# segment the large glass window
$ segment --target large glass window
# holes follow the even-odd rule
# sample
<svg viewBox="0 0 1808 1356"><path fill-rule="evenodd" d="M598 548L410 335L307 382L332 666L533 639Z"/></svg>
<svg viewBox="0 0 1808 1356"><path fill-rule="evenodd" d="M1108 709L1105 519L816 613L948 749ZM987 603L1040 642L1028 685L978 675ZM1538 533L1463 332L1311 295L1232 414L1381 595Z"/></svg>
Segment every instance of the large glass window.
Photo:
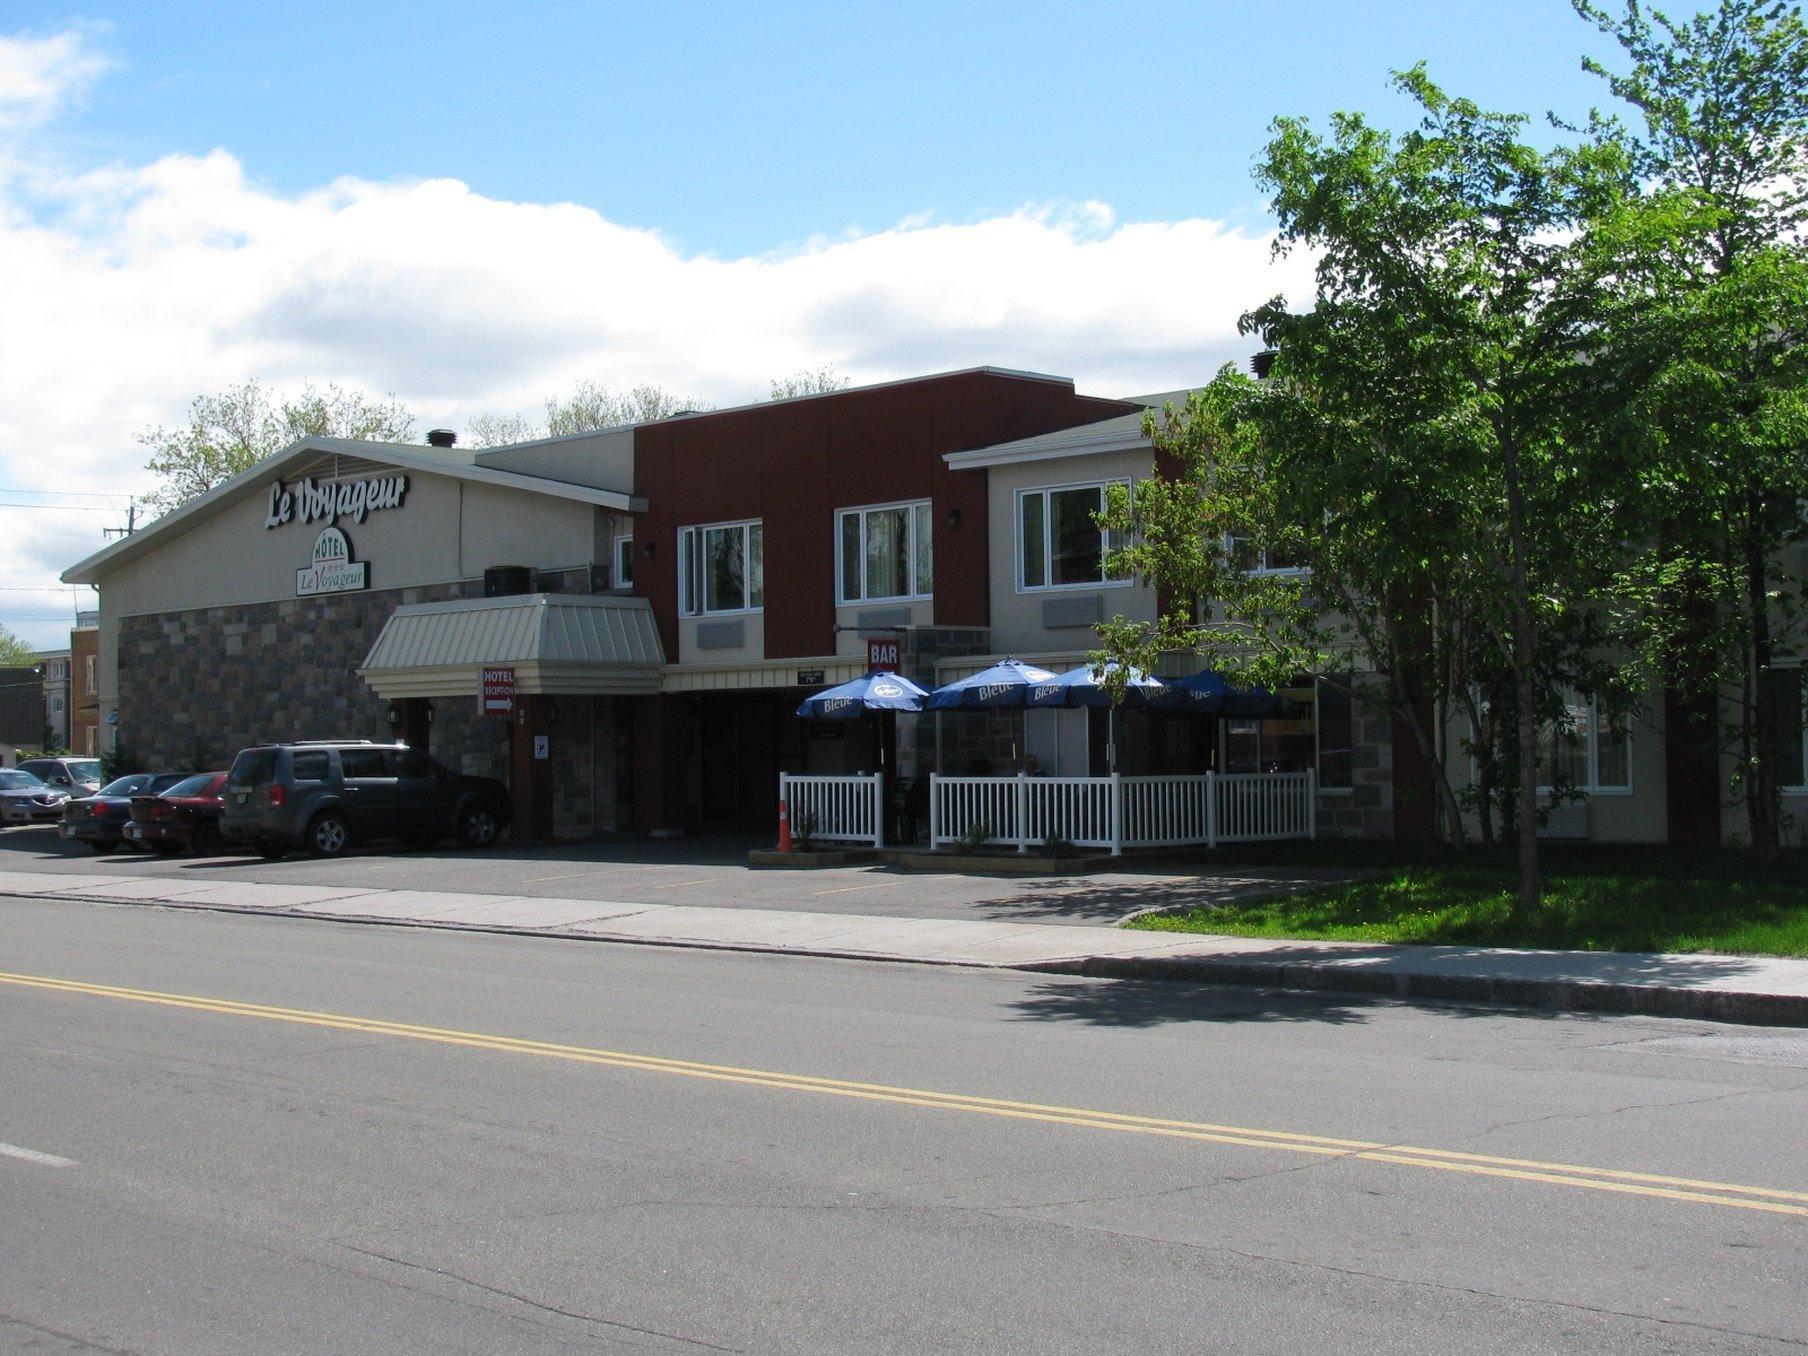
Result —
<svg viewBox="0 0 1808 1356"><path fill-rule="evenodd" d="M757 521L732 524L681 528L679 538L681 611L686 615L738 612L763 609L763 525Z"/></svg>
<svg viewBox="0 0 1808 1356"><path fill-rule="evenodd" d="M1279 546L1264 549L1258 548L1251 538L1232 536L1227 539L1227 547L1232 565L1245 574L1273 574L1296 573L1307 568L1304 556L1295 548Z"/></svg>
<svg viewBox="0 0 1808 1356"><path fill-rule="evenodd" d="M1543 726L1539 732L1538 771L1540 785L1548 789L1559 785L1572 786L1588 792L1611 792L1631 790L1629 723L1624 713L1609 714L1598 700L1571 693L1567 698L1562 717Z"/></svg>
<svg viewBox="0 0 1808 1356"><path fill-rule="evenodd" d="M1107 482L1021 491L1018 496L1018 587L1024 589L1090 586L1123 581L1125 576L1108 573L1105 564L1108 553L1122 546L1115 536L1101 530L1095 521L1106 505Z"/></svg>
<svg viewBox="0 0 1808 1356"><path fill-rule="evenodd" d="M839 596L840 602L928 598L932 592L932 523L930 502L921 502L846 510L838 514Z"/></svg>
<svg viewBox="0 0 1808 1356"><path fill-rule="evenodd" d="M1325 683L1283 689L1280 694L1294 704L1292 713L1281 718L1224 720L1224 768L1227 773L1302 772L1316 768L1321 789L1344 789L1352 786L1352 711L1349 693Z"/></svg>

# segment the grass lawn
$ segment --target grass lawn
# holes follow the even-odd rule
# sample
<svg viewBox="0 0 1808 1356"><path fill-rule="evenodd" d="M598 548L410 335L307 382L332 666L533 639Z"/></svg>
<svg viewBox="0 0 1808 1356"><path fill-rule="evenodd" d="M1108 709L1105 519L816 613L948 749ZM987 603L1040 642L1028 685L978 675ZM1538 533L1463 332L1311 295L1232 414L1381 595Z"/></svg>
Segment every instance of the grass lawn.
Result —
<svg viewBox="0 0 1808 1356"><path fill-rule="evenodd" d="M1538 915L1515 925L1509 917L1515 879L1513 861L1502 855L1386 862L1367 852L1351 853L1347 864L1375 873L1356 883L1274 899L1143 920L1131 925L1147 929L1277 938L1328 939L1417 944L1465 944L1589 950L1707 952L1808 956L1808 858L1789 853L1777 867L1763 868L1742 854L1557 847L1544 854L1544 903ZM1310 857L1323 865L1338 860L1328 844L1318 843Z"/></svg>

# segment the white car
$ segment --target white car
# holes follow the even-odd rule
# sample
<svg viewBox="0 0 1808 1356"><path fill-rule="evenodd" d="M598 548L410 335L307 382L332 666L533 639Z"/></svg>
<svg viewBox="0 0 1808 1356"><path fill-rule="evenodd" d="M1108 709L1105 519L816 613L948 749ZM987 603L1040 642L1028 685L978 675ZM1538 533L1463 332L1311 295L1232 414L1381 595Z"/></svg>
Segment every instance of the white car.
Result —
<svg viewBox="0 0 1808 1356"><path fill-rule="evenodd" d="M25 825L58 822L62 817L67 795L49 786L32 773L18 769L0 769L0 823L7 825Z"/></svg>
<svg viewBox="0 0 1808 1356"><path fill-rule="evenodd" d="M90 796L99 790L101 783L101 768L99 760L94 758L69 756L65 757L42 757L23 760L18 764L18 769L33 774L50 787L72 798Z"/></svg>

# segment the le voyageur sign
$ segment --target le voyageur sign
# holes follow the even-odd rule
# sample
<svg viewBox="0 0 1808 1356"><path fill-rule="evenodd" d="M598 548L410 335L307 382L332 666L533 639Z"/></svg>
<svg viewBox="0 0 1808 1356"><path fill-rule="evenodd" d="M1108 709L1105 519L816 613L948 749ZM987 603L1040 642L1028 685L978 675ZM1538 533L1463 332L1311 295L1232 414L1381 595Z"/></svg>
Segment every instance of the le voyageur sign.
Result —
<svg viewBox="0 0 1808 1356"><path fill-rule="evenodd" d="M265 527L268 531L297 520L304 524L321 521L330 525L343 516L361 524L370 512L401 507L408 489L408 476L399 475L352 480L318 482L305 477L288 486L278 479L270 488Z"/></svg>
<svg viewBox="0 0 1808 1356"><path fill-rule="evenodd" d="M361 590L368 586L367 563L352 561L350 541L340 529L330 526L323 529L316 538L310 566L297 571L296 596L311 596L319 594Z"/></svg>

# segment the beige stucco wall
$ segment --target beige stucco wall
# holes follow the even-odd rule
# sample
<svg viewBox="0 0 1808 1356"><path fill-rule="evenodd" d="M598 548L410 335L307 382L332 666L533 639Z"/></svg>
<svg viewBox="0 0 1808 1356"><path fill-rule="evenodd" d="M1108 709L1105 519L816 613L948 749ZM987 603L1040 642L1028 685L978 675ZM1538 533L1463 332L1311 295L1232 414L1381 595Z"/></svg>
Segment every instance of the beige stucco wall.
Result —
<svg viewBox="0 0 1808 1356"><path fill-rule="evenodd" d="M633 471L633 430L618 429L543 441L478 453L477 460L482 466L632 494Z"/></svg>
<svg viewBox="0 0 1808 1356"><path fill-rule="evenodd" d="M858 629L859 615L864 612L887 611L900 608L909 610L909 627L920 628L933 625L933 600L922 600L913 602L880 601L835 607L836 626L853 629L838 631L836 635L835 654L865 659L867 632ZM875 638L902 638L901 633L883 629L875 629L869 633Z"/></svg>
<svg viewBox="0 0 1808 1356"><path fill-rule="evenodd" d="M1042 623L1042 604L1046 599L1095 593L1102 595L1105 619L1118 615L1136 621L1154 621L1157 615L1155 591L1142 586L1123 584L1018 591L1017 582L1016 491L1127 478L1138 481L1152 472L1153 454L1144 449L989 467L985 472L988 477L988 538L992 649L996 653L1035 654L1094 649L1096 634L1087 626L1049 628Z"/></svg>
<svg viewBox="0 0 1808 1356"><path fill-rule="evenodd" d="M680 617L679 622L679 663L717 665L760 661L765 659L763 610L748 612L697 617ZM743 627L743 644L737 647L700 648L697 643L697 627L712 622L740 622Z"/></svg>

